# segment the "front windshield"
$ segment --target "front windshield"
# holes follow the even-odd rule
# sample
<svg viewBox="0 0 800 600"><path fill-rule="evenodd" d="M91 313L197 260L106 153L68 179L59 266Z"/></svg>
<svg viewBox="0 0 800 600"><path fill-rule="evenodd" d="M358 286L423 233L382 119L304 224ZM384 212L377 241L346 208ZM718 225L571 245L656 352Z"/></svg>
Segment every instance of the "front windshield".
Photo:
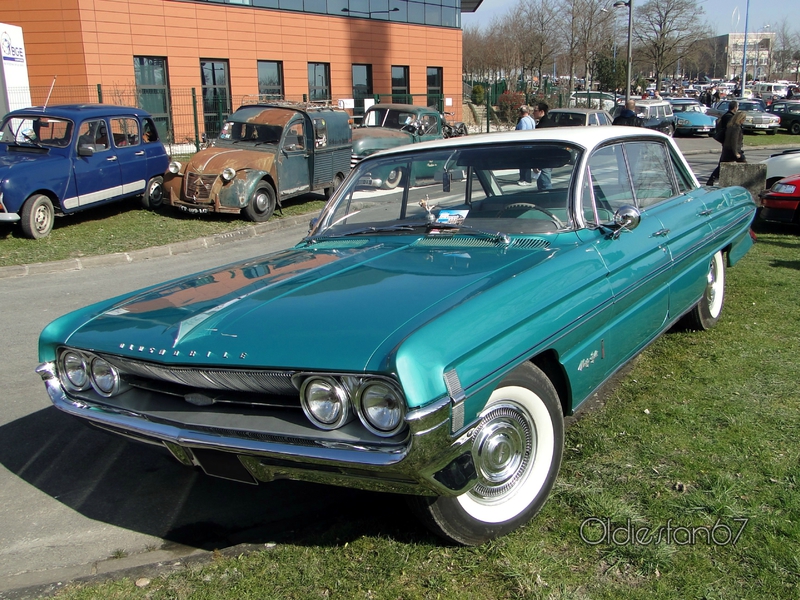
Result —
<svg viewBox="0 0 800 600"><path fill-rule="evenodd" d="M459 233L521 235L561 231L573 226L569 208L573 181L581 150L563 143L542 142L537 143L473 146L424 150L362 161L335 200L325 208L310 237L315 238L381 233L389 236L409 232L437 234L458 228Z"/></svg>
<svg viewBox="0 0 800 600"><path fill-rule="evenodd" d="M219 139L235 142L279 143L283 129L282 126L259 123L231 121L227 121L220 132Z"/></svg>
<svg viewBox="0 0 800 600"><path fill-rule="evenodd" d="M763 111L761 103L752 102L748 102L740 101L739 103L738 110L743 111Z"/></svg>
<svg viewBox="0 0 800 600"><path fill-rule="evenodd" d="M403 126L411 124L415 121L416 116L410 112L395 109L385 108L375 108L368 111L365 115L362 124L365 127L386 127L394 129L401 129Z"/></svg>
<svg viewBox="0 0 800 600"><path fill-rule="evenodd" d="M73 123L68 120L38 115L7 118L0 128L0 142L34 146L65 147L69 146L72 139Z"/></svg>

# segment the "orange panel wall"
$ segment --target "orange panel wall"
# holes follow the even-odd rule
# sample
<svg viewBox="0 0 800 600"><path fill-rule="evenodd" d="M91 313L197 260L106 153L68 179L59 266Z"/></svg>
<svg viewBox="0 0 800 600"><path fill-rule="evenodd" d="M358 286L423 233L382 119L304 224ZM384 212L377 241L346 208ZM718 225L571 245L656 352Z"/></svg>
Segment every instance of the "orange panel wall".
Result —
<svg viewBox="0 0 800 600"><path fill-rule="evenodd" d="M229 62L231 93L234 99L257 93L257 60L283 61L285 95L291 99L299 99L308 92L307 62L322 62L331 64L331 89L333 100L352 97L351 64L373 64L373 86L375 93L391 92L390 66L397 65L409 66L411 94L426 94L426 66L443 67L445 96L453 99L451 110L460 120L461 100L461 30L392 23L342 17L294 13L231 5L213 5L175 0L1 0L0 21L23 27L31 86L49 86L57 74L59 86L93 86L101 83L104 90L134 88L133 56L167 57L171 88L201 88L199 59L223 59Z"/></svg>

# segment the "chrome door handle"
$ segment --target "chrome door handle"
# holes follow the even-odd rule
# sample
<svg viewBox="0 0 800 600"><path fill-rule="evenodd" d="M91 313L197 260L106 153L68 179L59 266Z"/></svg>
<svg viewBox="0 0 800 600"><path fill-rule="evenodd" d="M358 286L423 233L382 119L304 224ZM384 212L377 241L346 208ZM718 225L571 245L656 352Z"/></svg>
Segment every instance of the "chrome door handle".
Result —
<svg viewBox="0 0 800 600"><path fill-rule="evenodd" d="M135 153L135 156L141 156L145 154L145 152L143 151L139 151Z"/></svg>
<svg viewBox="0 0 800 600"><path fill-rule="evenodd" d="M117 156L111 156L106 159L107 161L111 161L112 162L117 160Z"/></svg>
<svg viewBox="0 0 800 600"><path fill-rule="evenodd" d="M670 230L665 228L654 232L653 236L656 237L663 237L668 235L670 231Z"/></svg>
<svg viewBox="0 0 800 600"><path fill-rule="evenodd" d="M706 216L710 215L715 211L712 209L707 209L698 213L699 216Z"/></svg>

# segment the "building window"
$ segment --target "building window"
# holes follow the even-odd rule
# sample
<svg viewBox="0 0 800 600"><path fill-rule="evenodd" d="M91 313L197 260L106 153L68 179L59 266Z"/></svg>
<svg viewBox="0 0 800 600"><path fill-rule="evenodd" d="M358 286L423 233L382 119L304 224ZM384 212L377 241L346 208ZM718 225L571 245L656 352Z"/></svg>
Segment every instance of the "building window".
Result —
<svg viewBox="0 0 800 600"><path fill-rule="evenodd" d="M427 67L427 106L436 107L439 112L443 112L443 69L440 67Z"/></svg>
<svg viewBox="0 0 800 600"><path fill-rule="evenodd" d="M412 104L412 99L409 93L409 66L391 66L392 90L392 102L397 103L401 103Z"/></svg>
<svg viewBox="0 0 800 600"><path fill-rule="evenodd" d="M353 64L352 70L354 106L353 115L358 116L363 115L364 111L364 100L372 97L373 93L372 78L372 65L366 64Z"/></svg>
<svg viewBox="0 0 800 600"><path fill-rule="evenodd" d="M173 140L170 115L170 98L167 68L167 59L162 57L141 57L134 57L134 71L139 107L149 112L153 117L157 127L159 135L163 140L169 141Z"/></svg>
<svg viewBox="0 0 800 600"><path fill-rule="evenodd" d="M330 63L308 63L309 101L329 101L331 98L330 83Z"/></svg>
<svg viewBox="0 0 800 600"><path fill-rule="evenodd" d="M228 72L228 65L226 61L200 59L203 106L203 110L205 133L211 137L216 137L220 130L224 120L231 111Z"/></svg>
<svg viewBox="0 0 800 600"><path fill-rule="evenodd" d="M259 101L268 101L274 99L284 99L282 62L276 61L258 61L258 75Z"/></svg>

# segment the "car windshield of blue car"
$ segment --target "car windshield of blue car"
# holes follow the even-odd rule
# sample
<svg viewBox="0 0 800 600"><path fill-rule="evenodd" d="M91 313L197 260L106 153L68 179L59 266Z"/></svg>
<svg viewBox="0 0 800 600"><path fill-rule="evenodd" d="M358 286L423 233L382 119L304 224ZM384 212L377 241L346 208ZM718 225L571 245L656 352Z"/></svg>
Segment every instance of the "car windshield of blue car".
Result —
<svg viewBox="0 0 800 600"><path fill-rule="evenodd" d="M45 147L68 147L72 139L73 123L68 120L37 115L7 118L0 128L0 142L22 146Z"/></svg>
<svg viewBox="0 0 800 600"><path fill-rule="evenodd" d="M471 235L525 235L562 231L573 227L570 206L574 177L581 150L566 144L543 142L495 144L429 149L383 157L368 158L358 164L351 176L325 208L311 233L310 238L363 235L432 235L457 233Z"/></svg>

